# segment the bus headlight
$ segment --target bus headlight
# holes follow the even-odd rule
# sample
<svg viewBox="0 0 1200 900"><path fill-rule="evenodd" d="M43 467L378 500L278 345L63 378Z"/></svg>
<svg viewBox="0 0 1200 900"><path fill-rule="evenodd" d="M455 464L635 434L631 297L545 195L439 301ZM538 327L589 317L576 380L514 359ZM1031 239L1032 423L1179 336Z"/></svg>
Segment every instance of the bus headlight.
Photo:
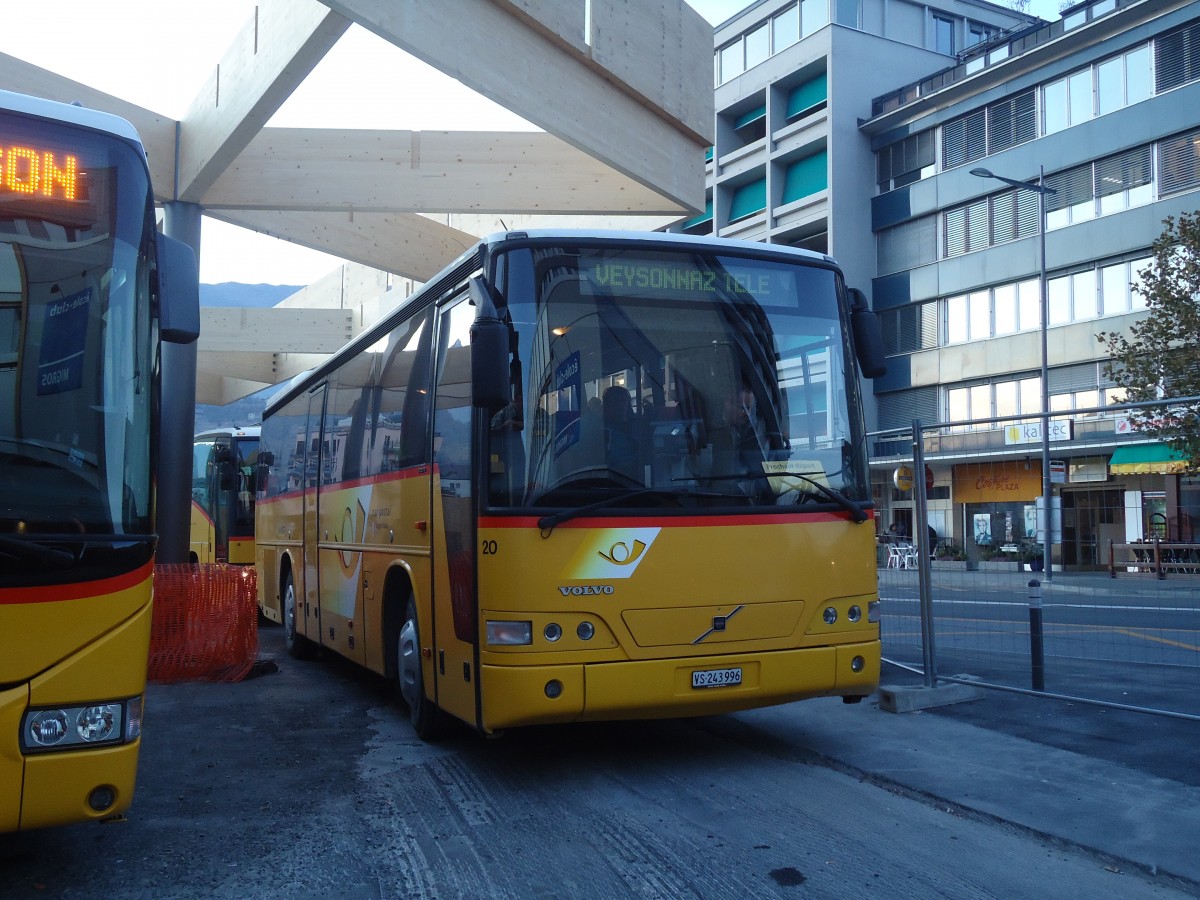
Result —
<svg viewBox="0 0 1200 900"><path fill-rule="evenodd" d="M532 621L509 621L489 620L486 624L486 637L488 645L504 645L508 646L521 645L532 645Z"/></svg>
<svg viewBox="0 0 1200 900"><path fill-rule="evenodd" d="M109 745L134 741L140 735L141 697L128 701L116 701L69 707L28 710L23 717L20 734L22 751L78 749L85 746ZM136 714L136 725L132 722Z"/></svg>

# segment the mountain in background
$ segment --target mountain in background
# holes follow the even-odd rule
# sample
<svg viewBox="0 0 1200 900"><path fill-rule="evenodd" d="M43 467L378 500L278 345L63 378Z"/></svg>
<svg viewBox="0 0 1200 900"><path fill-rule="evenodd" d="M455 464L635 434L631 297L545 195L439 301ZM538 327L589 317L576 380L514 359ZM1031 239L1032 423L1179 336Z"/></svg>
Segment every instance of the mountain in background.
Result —
<svg viewBox="0 0 1200 900"><path fill-rule="evenodd" d="M201 307L252 307L257 308L272 307L282 300L302 289L303 285L298 286L259 284L254 285L230 282L216 284L200 284L199 289L200 303Z"/></svg>
<svg viewBox="0 0 1200 900"><path fill-rule="evenodd" d="M297 286L225 282L218 284L200 284L199 289L200 307L236 307L269 308L302 289L302 285ZM262 413L266 400L277 390L274 386L222 406L196 404L194 432L198 432L222 427L256 425L261 423Z"/></svg>

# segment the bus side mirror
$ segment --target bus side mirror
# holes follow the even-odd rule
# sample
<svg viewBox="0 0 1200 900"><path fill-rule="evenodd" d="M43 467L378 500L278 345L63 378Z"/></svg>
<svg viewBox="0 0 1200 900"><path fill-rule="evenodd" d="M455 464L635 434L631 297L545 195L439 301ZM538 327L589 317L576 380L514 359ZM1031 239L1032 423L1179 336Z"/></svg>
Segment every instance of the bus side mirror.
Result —
<svg viewBox="0 0 1200 900"><path fill-rule="evenodd" d="M498 410L510 402L509 342L509 328L500 318L487 287L477 275L469 282L469 295L476 308L476 317L470 329L473 405L490 411Z"/></svg>
<svg viewBox="0 0 1200 900"><path fill-rule="evenodd" d="M886 374L887 368L883 348L881 327L877 316L869 307L862 291L851 288L849 292L851 300L851 323L853 340L856 354L863 376L869 379L874 379Z"/></svg>
<svg viewBox="0 0 1200 900"><path fill-rule="evenodd" d="M160 337L169 343L188 344L197 341L200 331L198 265L194 251L186 244L156 231L156 247L158 290L158 310Z"/></svg>

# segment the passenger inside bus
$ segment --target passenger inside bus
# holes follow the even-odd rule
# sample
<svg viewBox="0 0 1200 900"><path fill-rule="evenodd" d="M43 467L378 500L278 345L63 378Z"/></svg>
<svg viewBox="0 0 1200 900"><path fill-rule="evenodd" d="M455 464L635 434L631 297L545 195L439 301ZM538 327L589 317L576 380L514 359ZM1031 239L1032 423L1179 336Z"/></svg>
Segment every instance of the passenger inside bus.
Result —
<svg viewBox="0 0 1200 900"><path fill-rule="evenodd" d="M634 418L629 391L624 386L612 385L605 390L602 397L606 459L610 469L632 478L637 478L639 457L637 438L637 428Z"/></svg>

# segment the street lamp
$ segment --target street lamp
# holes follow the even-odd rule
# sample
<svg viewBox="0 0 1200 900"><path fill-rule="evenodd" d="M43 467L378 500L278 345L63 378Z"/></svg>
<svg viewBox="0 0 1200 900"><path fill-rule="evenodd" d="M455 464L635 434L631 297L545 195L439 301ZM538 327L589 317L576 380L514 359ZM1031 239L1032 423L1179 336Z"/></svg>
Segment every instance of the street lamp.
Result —
<svg viewBox="0 0 1200 900"><path fill-rule="evenodd" d="M1016 180L995 174L987 168L972 168L970 174L977 177L995 179L1017 188L1034 191L1038 196L1039 263L1042 415L1041 442L1042 489L1044 513L1043 552L1043 567L1045 581L1052 581L1051 543L1052 527L1051 480L1049 438L1050 409L1049 404L1047 327L1048 323L1048 285L1046 275L1045 235L1046 231L1045 198L1046 194L1057 194L1056 190L1044 186L1044 167L1040 166L1038 180L1034 182Z"/></svg>

